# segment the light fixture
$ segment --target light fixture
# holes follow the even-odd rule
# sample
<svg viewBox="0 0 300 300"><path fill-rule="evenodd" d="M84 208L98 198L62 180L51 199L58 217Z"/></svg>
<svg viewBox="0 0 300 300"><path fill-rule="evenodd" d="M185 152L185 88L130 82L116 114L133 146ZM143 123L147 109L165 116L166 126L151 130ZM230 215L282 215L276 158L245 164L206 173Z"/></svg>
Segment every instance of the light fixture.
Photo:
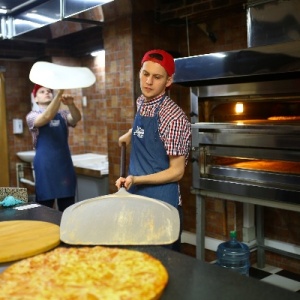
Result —
<svg viewBox="0 0 300 300"><path fill-rule="evenodd" d="M38 21L42 21L44 23L52 23L58 20L51 18L50 18L37 13L27 13L26 16L27 17L34 20Z"/></svg>
<svg viewBox="0 0 300 300"><path fill-rule="evenodd" d="M85 0L86 3L90 4L92 3L97 5L101 4L101 5L114 1L112 0L105 0L101 1L97 0ZM75 2L82 2L82 0L75 0Z"/></svg>
<svg viewBox="0 0 300 300"><path fill-rule="evenodd" d="M90 55L94 57L98 56L104 53L104 50L97 50L90 53Z"/></svg>
<svg viewBox="0 0 300 300"><path fill-rule="evenodd" d="M243 103L239 102L238 101L235 105L235 111L238 115L239 114L243 113L244 110Z"/></svg>
<svg viewBox="0 0 300 300"><path fill-rule="evenodd" d="M19 19L15 19L14 22L15 25L28 26L32 27L33 28L40 28L41 26L41 24L34 22L26 20Z"/></svg>

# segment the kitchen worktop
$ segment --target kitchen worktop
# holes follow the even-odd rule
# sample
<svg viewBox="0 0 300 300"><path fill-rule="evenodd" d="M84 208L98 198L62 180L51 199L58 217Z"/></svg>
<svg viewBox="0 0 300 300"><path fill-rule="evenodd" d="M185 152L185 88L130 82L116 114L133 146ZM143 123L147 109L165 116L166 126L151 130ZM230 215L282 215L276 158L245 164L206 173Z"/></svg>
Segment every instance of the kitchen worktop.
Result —
<svg viewBox="0 0 300 300"><path fill-rule="evenodd" d="M77 174L79 174L87 176L97 177L101 177L105 175L108 175L108 159L107 155L98 154L94 153L86 153L82 154L72 155L72 159L75 170Z"/></svg>
<svg viewBox="0 0 300 300"><path fill-rule="evenodd" d="M229 300L241 299L246 300L262 299L266 300L299 299L299 294L294 293L284 289L235 273L186 255L175 252L160 246L120 246L123 248L127 248L148 253L161 261L167 269L169 276L169 282L161 298L163 300L187 300L191 299L212 300L216 299ZM19 220L37 220L50 222L59 225L61 218L61 212L44 206L39 206L28 209L20 210L13 208L0 208L0 221ZM26 208L28 204L24 204L22 208ZM4 267L0 263L0 269ZM68 246L61 243L61 246Z"/></svg>
<svg viewBox="0 0 300 300"><path fill-rule="evenodd" d="M107 195L109 191L108 176L109 163L108 162L108 156L103 154L91 153L86 153L82 154L72 155L72 159L75 171L77 175L77 183L76 202L100 196Z"/></svg>

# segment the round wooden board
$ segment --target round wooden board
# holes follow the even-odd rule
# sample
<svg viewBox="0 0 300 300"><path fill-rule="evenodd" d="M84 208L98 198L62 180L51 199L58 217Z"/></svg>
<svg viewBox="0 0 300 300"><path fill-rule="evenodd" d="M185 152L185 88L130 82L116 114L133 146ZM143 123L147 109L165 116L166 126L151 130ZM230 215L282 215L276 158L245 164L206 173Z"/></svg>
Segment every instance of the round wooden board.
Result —
<svg viewBox="0 0 300 300"><path fill-rule="evenodd" d="M60 229L58 225L52 223L40 221L33 221L21 220L19 221L6 221L0 222L0 262L8 262L17 260L36 255L47 251L54 248L60 244Z"/></svg>

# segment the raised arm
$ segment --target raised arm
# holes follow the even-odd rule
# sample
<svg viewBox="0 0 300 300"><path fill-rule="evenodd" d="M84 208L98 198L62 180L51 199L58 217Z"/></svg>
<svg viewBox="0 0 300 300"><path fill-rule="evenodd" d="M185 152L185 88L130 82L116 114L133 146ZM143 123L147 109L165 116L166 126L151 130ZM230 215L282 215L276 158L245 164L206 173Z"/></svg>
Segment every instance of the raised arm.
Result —
<svg viewBox="0 0 300 300"><path fill-rule="evenodd" d="M59 90L58 92L51 102L47 107L44 112L37 116L37 117L35 120L34 125L35 127L39 127L43 126L48 123L53 119L60 107L61 103L61 97L64 91L65 90Z"/></svg>
<svg viewBox="0 0 300 300"><path fill-rule="evenodd" d="M74 98L70 95L65 95L64 93L61 98L62 103L68 106L70 112L67 117L68 119L69 125L70 123L73 127L74 126L81 120L81 114L79 110L76 106L74 102Z"/></svg>

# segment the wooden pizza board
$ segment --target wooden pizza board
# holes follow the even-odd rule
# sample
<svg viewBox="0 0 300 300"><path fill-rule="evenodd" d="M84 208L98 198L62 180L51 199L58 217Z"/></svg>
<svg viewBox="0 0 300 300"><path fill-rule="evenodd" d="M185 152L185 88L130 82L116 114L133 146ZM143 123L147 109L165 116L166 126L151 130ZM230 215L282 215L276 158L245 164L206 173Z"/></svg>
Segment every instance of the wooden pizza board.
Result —
<svg viewBox="0 0 300 300"><path fill-rule="evenodd" d="M54 248L60 244L60 230L58 225L49 222L37 221L20 220L18 221L4 221L0 222L0 262L8 262L17 260L36 255L47 251Z"/></svg>

